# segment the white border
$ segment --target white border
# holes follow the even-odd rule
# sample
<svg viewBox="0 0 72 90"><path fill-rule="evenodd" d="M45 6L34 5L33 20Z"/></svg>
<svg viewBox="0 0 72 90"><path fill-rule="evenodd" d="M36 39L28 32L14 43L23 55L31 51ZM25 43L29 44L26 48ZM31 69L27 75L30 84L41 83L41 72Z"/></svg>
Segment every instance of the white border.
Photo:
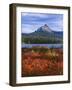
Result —
<svg viewBox="0 0 72 90"><path fill-rule="evenodd" d="M17 30L16 31L17 35L16 40L17 40L16 49L16 58L17 56L16 63L16 83L28 83L43 82L48 82L58 81L62 81L66 80L64 81L68 80L68 11L67 10L57 9L48 9L44 8L46 9L42 8L36 8L28 7L30 8L25 7L21 8L23 7L17 7L16 11L17 19L16 18L17 22L16 20L17 24ZM64 63L63 68L63 72L64 74L60 76L46 76L32 77L21 77L21 12L28 12L43 13L47 13L47 12L51 14L51 13L54 14L63 14L64 15L63 20L63 34L64 32L63 39L63 54L64 52L63 56L64 54L63 59L63 65Z"/></svg>

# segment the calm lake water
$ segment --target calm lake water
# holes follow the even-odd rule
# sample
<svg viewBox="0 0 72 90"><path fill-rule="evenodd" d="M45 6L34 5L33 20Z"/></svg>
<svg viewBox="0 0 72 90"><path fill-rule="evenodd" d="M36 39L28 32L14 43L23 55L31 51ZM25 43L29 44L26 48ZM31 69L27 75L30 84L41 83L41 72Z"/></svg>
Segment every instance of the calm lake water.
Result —
<svg viewBox="0 0 72 90"><path fill-rule="evenodd" d="M50 48L63 48L63 44L28 44L22 43L22 48L30 48L34 46L44 46Z"/></svg>

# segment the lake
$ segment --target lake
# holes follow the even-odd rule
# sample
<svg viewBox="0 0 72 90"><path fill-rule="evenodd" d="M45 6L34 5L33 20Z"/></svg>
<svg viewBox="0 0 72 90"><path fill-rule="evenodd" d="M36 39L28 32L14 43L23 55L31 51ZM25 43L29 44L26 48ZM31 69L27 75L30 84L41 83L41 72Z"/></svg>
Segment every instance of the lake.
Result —
<svg viewBox="0 0 72 90"><path fill-rule="evenodd" d="M63 48L63 44L28 44L22 43L22 46L20 47L25 48L30 48L36 46L44 46L50 48Z"/></svg>

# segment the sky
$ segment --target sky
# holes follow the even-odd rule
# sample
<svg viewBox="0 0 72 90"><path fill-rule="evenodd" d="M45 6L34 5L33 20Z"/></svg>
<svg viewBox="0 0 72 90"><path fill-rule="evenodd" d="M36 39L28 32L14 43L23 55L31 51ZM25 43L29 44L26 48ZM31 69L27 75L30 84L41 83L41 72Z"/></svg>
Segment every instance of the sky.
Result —
<svg viewBox="0 0 72 90"><path fill-rule="evenodd" d="M54 31L63 31L63 14L54 14L42 13L38 13L26 12L22 12L21 15L21 27L22 33L30 33L35 31L40 27L45 25L46 24Z"/></svg>

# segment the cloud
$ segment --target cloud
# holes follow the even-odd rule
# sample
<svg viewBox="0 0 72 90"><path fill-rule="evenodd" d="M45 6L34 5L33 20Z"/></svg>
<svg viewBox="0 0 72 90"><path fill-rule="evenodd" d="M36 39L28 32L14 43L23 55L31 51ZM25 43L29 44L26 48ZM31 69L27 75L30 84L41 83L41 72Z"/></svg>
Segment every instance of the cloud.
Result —
<svg viewBox="0 0 72 90"><path fill-rule="evenodd" d="M42 18L48 17L46 13L45 14L43 13L29 13L31 12L25 13L26 12L22 13L22 16L26 17L24 16L29 16L35 18L33 17Z"/></svg>
<svg viewBox="0 0 72 90"><path fill-rule="evenodd" d="M32 25L26 24L22 24L21 29L23 34L24 33L30 33L35 31L40 27L42 26L40 25Z"/></svg>
<svg viewBox="0 0 72 90"><path fill-rule="evenodd" d="M30 32L29 33L33 31L34 31L41 26L44 26L42 25L46 24L52 29L56 31L57 30L58 31L62 31L63 29L63 14L55 14L41 13L31 13L27 12L29 13L26 12L25 14L25 12L21 14L21 20L22 28L22 32L28 32L26 33Z"/></svg>

